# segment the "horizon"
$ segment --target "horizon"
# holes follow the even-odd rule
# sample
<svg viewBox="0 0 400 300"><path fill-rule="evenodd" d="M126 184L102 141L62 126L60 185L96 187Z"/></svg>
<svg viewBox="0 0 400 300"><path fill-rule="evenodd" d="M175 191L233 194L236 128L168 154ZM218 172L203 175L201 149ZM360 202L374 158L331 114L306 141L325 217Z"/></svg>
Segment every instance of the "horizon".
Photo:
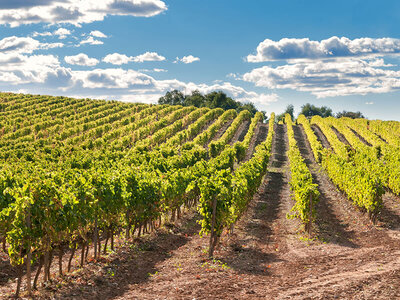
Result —
<svg viewBox="0 0 400 300"><path fill-rule="evenodd" d="M177 89L187 94L196 89L203 93L222 91L234 99L243 102L250 101L261 111L282 113L288 104L293 104L296 116L305 103L332 108L333 112L348 111L360 111L367 119L400 120L398 98L400 94L400 44L398 24L400 3L388 0L384 6L375 1L337 1L333 3L310 1L305 5L294 1L251 3L239 1L178 1L145 0L141 1L89 0L83 5L76 0L62 2L51 0L32 3L4 1L0 6L0 90L7 92L152 103L169 91Z"/></svg>

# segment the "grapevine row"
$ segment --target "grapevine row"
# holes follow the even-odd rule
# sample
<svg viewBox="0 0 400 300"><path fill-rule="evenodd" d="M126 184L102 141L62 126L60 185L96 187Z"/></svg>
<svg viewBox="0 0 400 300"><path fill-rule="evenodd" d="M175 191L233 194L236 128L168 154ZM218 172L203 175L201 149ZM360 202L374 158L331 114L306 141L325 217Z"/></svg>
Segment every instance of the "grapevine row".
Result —
<svg viewBox="0 0 400 300"><path fill-rule="evenodd" d="M311 224L315 218L316 211L315 208L315 204L318 203L320 194L318 190L318 185L313 182L313 178L311 173L303 159L294 136L293 125L290 115L286 113L285 118L285 122L287 126L287 130L289 143L289 149L287 153L289 159L291 175L290 186L293 193L295 204L292 209L293 214L289 217L298 217L306 226L308 231L311 232Z"/></svg>

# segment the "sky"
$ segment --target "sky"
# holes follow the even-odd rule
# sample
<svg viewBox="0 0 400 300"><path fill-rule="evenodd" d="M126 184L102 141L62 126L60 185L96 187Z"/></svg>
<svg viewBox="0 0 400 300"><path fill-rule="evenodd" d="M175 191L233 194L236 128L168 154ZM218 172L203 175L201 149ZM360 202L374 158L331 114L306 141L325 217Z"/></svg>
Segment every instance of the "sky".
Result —
<svg viewBox="0 0 400 300"><path fill-rule="evenodd" d="M224 92L243 103L251 101L261 110L279 113L292 103L297 114L305 103L330 107L335 112L344 110L361 112L370 119L400 120L400 1L339 0L335 1L293 0L269 1L207 0L0 0L0 91L67 96L82 98L111 99L133 102L156 103L159 97L176 88L187 94L195 90L206 93L216 90Z"/></svg>

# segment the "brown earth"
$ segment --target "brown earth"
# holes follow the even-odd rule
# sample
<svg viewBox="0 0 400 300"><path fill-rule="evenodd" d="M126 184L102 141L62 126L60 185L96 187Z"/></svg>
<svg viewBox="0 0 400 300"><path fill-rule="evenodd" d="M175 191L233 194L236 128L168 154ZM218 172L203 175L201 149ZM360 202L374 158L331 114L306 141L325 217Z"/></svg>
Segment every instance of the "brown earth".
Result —
<svg viewBox="0 0 400 300"><path fill-rule="evenodd" d="M384 196L384 208L377 225L372 225L367 216L358 210L340 193L314 161L310 147L301 126L294 127L299 148L319 187L321 195L318 205L313 239L306 237L298 220L286 218L293 204L289 183L290 175L286 152L288 148L286 129L284 125L277 125L269 167L269 171L248 209L236 226L233 234L224 234L213 261L207 258L208 237L199 237L198 215L193 212L186 213L184 218L175 224L159 229L156 233L119 246L117 250L101 262L92 262L85 268L69 275L41 290L36 298L51 299L256 299L400 299L400 199L388 193ZM0 286L0 292L11 284Z"/></svg>
<svg viewBox="0 0 400 300"><path fill-rule="evenodd" d="M349 128L353 133L355 135L359 138L361 142L370 147L373 145L371 144L366 140L356 131L349 127Z"/></svg>
<svg viewBox="0 0 400 300"><path fill-rule="evenodd" d="M266 124L259 122L261 123L258 123L254 131L254 133L250 142L249 145L248 149L246 149L246 153L244 161L248 161L252 156L256 147L262 142L266 140L268 133L268 124Z"/></svg>
<svg viewBox="0 0 400 300"><path fill-rule="evenodd" d="M330 144L328 140L324 134L323 133L319 126L315 124L311 125L311 127L317 138L320 143L321 143L324 148L331 148Z"/></svg>
<svg viewBox="0 0 400 300"><path fill-rule="evenodd" d="M230 121L225 122L221 128L218 131L215 135L211 140L210 142L212 141L216 141L221 138L226 131L230 126L232 124L233 120L228 120ZM208 142L205 146L207 149L207 147L209 143Z"/></svg>
<svg viewBox="0 0 400 300"><path fill-rule="evenodd" d="M337 136L340 141L346 145L347 145L351 146L347 139L345 137L338 129L333 126L331 127L333 131Z"/></svg>
<svg viewBox="0 0 400 300"><path fill-rule="evenodd" d="M379 138L386 143L388 142L382 137L382 136L377 133L370 130L370 132L371 132L377 136Z"/></svg>
<svg viewBox="0 0 400 300"><path fill-rule="evenodd" d="M229 143L231 146L237 142L242 142L249 128L250 122L247 120L246 120L239 125L235 133L231 139Z"/></svg>

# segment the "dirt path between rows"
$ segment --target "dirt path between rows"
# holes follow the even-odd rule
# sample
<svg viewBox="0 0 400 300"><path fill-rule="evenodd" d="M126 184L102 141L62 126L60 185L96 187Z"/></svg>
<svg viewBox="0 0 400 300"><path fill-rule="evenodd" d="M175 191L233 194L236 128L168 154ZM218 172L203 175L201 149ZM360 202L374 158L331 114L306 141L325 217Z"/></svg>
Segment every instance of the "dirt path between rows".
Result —
<svg viewBox="0 0 400 300"><path fill-rule="evenodd" d="M248 161L252 156L256 147L262 142L266 140L268 133L268 124L266 124L259 122L256 127L248 148L247 150L246 148L246 153L244 161Z"/></svg>
<svg viewBox="0 0 400 300"><path fill-rule="evenodd" d="M333 126L331 126L331 128L336 135L340 141L346 145L351 146L351 145L344 135L335 127Z"/></svg>
<svg viewBox="0 0 400 300"><path fill-rule="evenodd" d="M248 130L250 125L250 121L246 120L247 121L244 121L240 124L232 138L229 143L232 146L234 143L243 141L244 138L247 133Z"/></svg>
<svg viewBox="0 0 400 300"><path fill-rule="evenodd" d="M296 141L303 158L313 177L313 181L318 184L318 188L321 195L317 207L317 217L315 229L319 238L325 241L341 245L356 248L356 246L353 241L358 228L367 226L372 228L372 225L365 215L358 211L356 209L342 193L340 193L325 173L315 161L309 144L307 138L301 125L293 127ZM349 220L355 220L356 224L347 222Z"/></svg>
<svg viewBox="0 0 400 300"><path fill-rule="evenodd" d="M356 131L349 127L349 128L358 139L359 137L359 140L367 146L371 147L373 145L371 144L362 136Z"/></svg>
<svg viewBox="0 0 400 300"><path fill-rule="evenodd" d="M281 296L301 299L305 298L318 299L342 298L347 299L393 299L400 296L400 288L398 284L400 277L400 236L399 227L392 224L400 219L400 209L395 209L395 198L389 194L385 195L384 207L379 224L375 226L371 224L366 215L358 211L335 187L313 158L311 149L301 125L294 128L299 148L312 174L315 181L319 185L320 201L317 207L316 233L317 239L310 243L308 254L312 262L309 267L314 271L312 275L292 290L285 291Z"/></svg>
<svg viewBox="0 0 400 300"><path fill-rule="evenodd" d="M331 148L330 144L328 140L324 134L323 133L319 126L315 124L312 124L311 127L313 131L317 137L318 141L322 144L324 148Z"/></svg>
<svg viewBox="0 0 400 300"><path fill-rule="evenodd" d="M233 121L234 120L230 120L224 123L224 124L218 131L215 135L205 146L206 150L208 146L208 144L212 141L216 141L221 138L226 131L231 125Z"/></svg>

